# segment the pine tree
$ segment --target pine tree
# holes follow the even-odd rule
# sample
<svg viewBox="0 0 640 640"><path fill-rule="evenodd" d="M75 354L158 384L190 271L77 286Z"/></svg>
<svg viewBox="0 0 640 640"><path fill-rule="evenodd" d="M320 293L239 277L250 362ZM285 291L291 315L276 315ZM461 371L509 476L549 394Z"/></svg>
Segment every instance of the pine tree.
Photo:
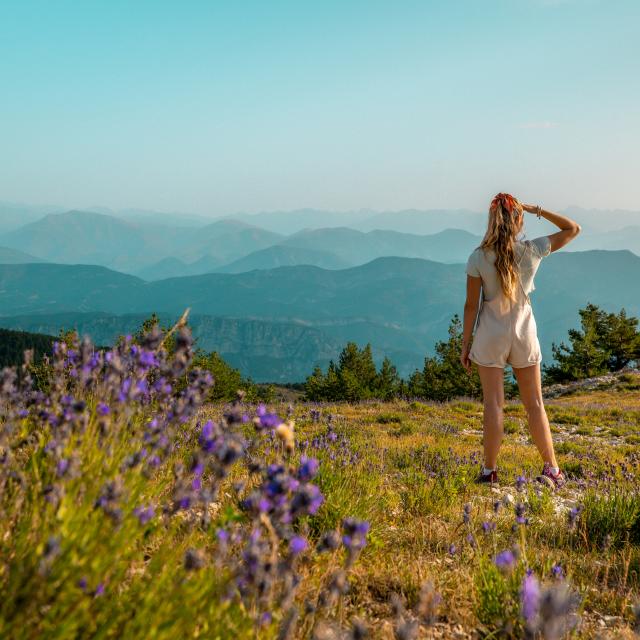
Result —
<svg viewBox="0 0 640 640"><path fill-rule="evenodd" d="M326 379L320 366L316 366L310 376L308 376L305 382L304 389L306 398L311 401L320 401L326 398Z"/></svg>
<svg viewBox="0 0 640 640"><path fill-rule="evenodd" d="M388 357L385 357L378 374L375 386L376 392L376 397L386 400L391 399L399 395L401 380L398 374L397 369L392 363Z"/></svg>
<svg viewBox="0 0 640 640"><path fill-rule="evenodd" d="M605 374L610 371L617 371L631 363L640 360L640 334L638 330L638 318L628 316L623 308L618 314L605 312L595 305L589 303L586 308L579 310L581 329L570 329L568 333L570 346L564 343L551 345L556 364L544 368L545 383L566 382Z"/></svg>

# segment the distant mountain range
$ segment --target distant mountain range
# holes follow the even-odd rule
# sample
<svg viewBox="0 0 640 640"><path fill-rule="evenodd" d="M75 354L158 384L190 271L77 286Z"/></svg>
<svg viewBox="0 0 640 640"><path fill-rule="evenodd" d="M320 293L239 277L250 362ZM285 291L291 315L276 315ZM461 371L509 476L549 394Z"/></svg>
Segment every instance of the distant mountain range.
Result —
<svg viewBox="0 0 640 640"><path fill-rule="evenodd" d="M64 208L56 207L27 205L0 201L0 235L19 228L27 224L38 220L51 213L58 213L64 211Z"/></svg>
<svg viewBox="0 0 640 640"><path fill-rule="evenodd" d="M219 272L224 273L271 269L280 266L312 265L328 269L337 269L364 264L378 257L415 257L448 263L463 262L482 237L487 215L461 210L412 210L377 213L372 211L332 212L311 209L257 214L239 214L215 220L193 215L165 214L136 210L126 210L114 213L107 210L45 213L46 209L21 210L0 203L0 246L30 255L36 260L67 264L96 264L151 280ZM620 211L603 212L573 208L569 212L583 224L583 233L567 250L628 249L640 255L640 213ZM526 216L528 237L551 233L555 230L548 222ZM12 262L8 254L0 255L0 262ZM15 229L20 214L26 223Z"/></svg>
<svg viewBox="0 0 640 640"><path fill-rule="evenodd" d="M158 224L138 224L116 217L90 212L71 211L63 213L51 214L0 236L1 245L28 253L51 262L70 264L95 264L130 273L147 268L171 257L191 266L193 273L205 273L257 250L274 244L284 237L233 219L213 222L203 227L171 227Z"/></svg>
<svg viewBox="0 0 640 640"><path fill-rule="evenodd" d="M419 365L436 340L443 338L452 315L463 311L465 276L464 267L414 258L379 258L361 266L339 270L329 270L311 266L294 266L232 274L219 273L149 282L101 267L48 264L0 265L0 313L4 316L30 316L18 321L7 317L0 319L0 326L56 334L59 327L51 314L70 312L71 322L80 322L78 314L107 313L111 336L131 330L131 321L112 317L134 313L136 323L154 310L175 318L188 306L200 323L193 326L209 348L217 348L255 379L298 379L315 365L336 356L338 348L348 340L373 343L379 358L385 353L394 359L404 374ZM590 251L581 253L559 252L545 260L538 274L534 306L545 357L550 358L550 342L566 339L566 330L578 323L577 310L591 301L613 311L625 307L629 313L640 315L640 258L629 251ZM287 361L293 351L298 354L296 364ZM237 341L224 352L219 344L229 345L236 335ZM93 338L102 342L109 337L103 332Z"/></svg>

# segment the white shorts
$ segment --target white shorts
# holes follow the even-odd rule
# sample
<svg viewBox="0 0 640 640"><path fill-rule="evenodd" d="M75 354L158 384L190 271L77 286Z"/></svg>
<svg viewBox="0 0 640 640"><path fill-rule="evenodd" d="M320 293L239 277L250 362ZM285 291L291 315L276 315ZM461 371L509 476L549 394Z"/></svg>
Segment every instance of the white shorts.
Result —
<svg viewBox="0 0 640 640"><path fill-rule="evenodd" d="M525 368L540 363L542 359L540 344L537 335L537 328L530 301L519 296L517 301L510 300L503 295L488 301L484 300L478 317L478 321L469 356L470 360L481 366L504 368L508 363L514 368Z"/></svg>

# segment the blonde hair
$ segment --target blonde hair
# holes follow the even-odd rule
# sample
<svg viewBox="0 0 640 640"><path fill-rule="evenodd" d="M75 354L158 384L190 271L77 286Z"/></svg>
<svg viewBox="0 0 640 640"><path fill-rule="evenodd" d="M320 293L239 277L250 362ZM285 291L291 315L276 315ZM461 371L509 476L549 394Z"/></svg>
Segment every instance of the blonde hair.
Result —
<svg viewBox="0 0 640 640"><path fill-rule="evenodd" d="M520 222L523 211L521 203L515 198L509 194L499 193L494 198L490 206L489 213L488 228L480 246L485 251L492 250L496 255L495 264L503 292L507 298L514 299L519 279L516 261L515 248L515 241L520 228Z"/></svg>

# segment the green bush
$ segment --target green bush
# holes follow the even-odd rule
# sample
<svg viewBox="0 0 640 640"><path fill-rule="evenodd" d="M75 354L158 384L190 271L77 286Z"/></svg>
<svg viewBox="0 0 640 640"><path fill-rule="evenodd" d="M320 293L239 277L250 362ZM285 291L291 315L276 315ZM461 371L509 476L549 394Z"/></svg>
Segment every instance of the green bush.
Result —
<svg viewBox="0 0 640 640"><path fill-rule="evenodd" d="M393 436L398 437L414 435L417 431L416 426L411 423L402 423L399 427L395 429L391 432Z"/></svg>
<svg viewBox="0 0 640 640"><path fill-rule="evenodd" d="M504 576L491 560L483 557L478 564L474 578L474 583L477 595L476 608L476 614L480 622L488 627L497 629L503 626L509 618L510 612L509 586Z"/></svg>
<svg viewBox="0 0 640 640"><path fill-rule="evenodd" d="M507 434L514 434L520 432L520 423L515 420L508 418L504 420L504 432Z"/></svg>
<svg viewBox="0 0 640 640"><path fill-rule="evenodd" d="M376 422L383 424L393 424L391 423L400 424L403 422L403 418L401 415L393 414L385 413L387 414L381 414L376 418Z"/></svg>
<svg viewBox="0 0 640 640"><path fill-rule="evenodd" d="M612 545L619 545L628 539L632 543L640 543L640 495L628 492L616 491L610 494L603 495L591 490L585 494L581 517L587 539L590 544L600 546L606 543Z"/></svg>

